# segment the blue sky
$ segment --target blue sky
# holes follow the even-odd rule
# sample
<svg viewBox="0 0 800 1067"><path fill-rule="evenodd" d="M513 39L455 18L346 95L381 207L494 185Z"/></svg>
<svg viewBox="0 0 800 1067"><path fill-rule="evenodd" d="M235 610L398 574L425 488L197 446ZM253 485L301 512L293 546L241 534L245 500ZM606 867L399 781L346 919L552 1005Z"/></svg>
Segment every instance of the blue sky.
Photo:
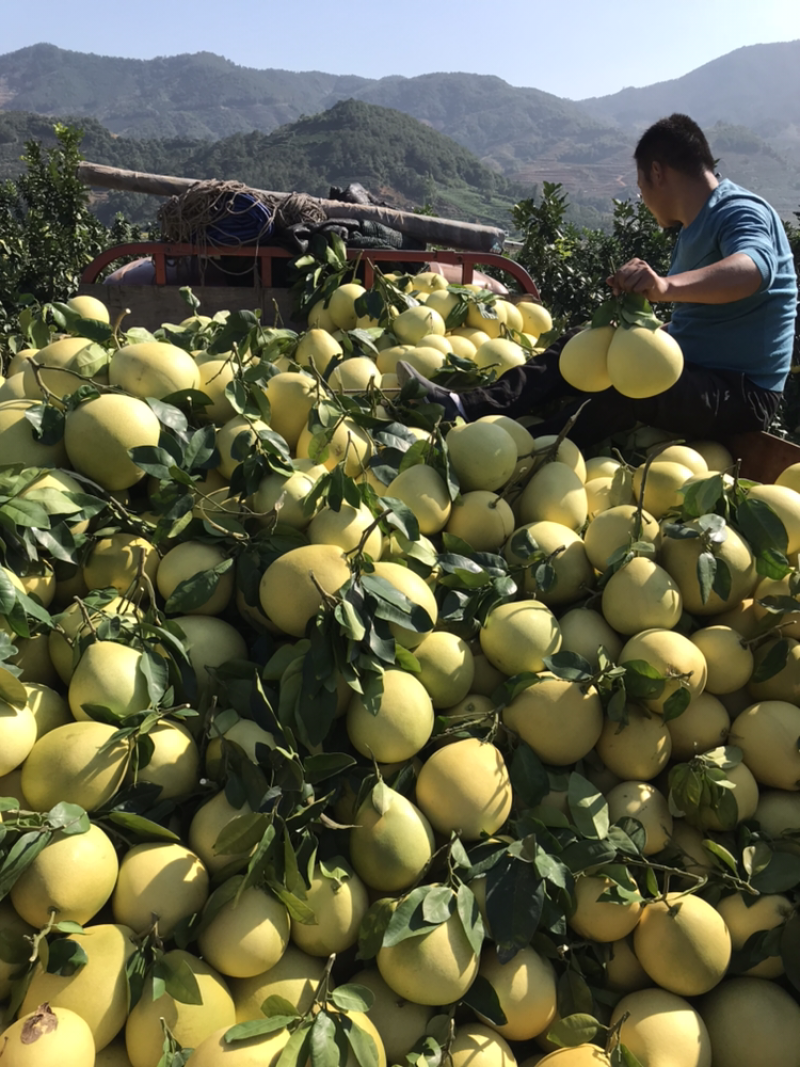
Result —
<svg viewBox="0 0 800 1067"><path fill-rule="evenodd" d="M533 87L574 99L615 92L624 87L646 85L676 77L743 45L800 39L800 0L668 0L667 4L629 0L511 0L496 4L485 0L427 0L423 2L342 4L326 0L262 0L261 4L239 0L129 0L107 5L95 0L41 0L28 4L12 0L0 0L0 55L44 40L65 49L144 59L198 51L213 51L243 66L348 73L377 78L391 74L410 76L439 71L459 71L497 75L514 85Z"/></svg>

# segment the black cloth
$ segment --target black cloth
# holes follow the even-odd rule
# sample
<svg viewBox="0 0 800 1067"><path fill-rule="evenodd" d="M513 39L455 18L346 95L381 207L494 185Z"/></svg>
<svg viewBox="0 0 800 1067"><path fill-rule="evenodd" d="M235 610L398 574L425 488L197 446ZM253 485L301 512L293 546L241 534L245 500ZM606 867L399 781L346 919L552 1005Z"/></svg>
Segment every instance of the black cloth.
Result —
<svg viewBox="0 0 800 1067"><path fill-rule="evenodd" d="M735 433L767 429L778 408L783 393L759 388L743 374L711 369L686 362L679 381L667 391L651 398L637 400L625 397L612 388L599 393L579 393L563 379L559 371L560 352L571 335L566 335L544 352L521 366L511 369L490 385L459 394L468 422L488 414L504 414L515 419L534 413L555 400L571 398L557 413L535 427L536 435L557 434L584 401L589 400L568 436L581 449L595 445L615 434L629 430L641 422L685 438L723 438Z"/></svg>

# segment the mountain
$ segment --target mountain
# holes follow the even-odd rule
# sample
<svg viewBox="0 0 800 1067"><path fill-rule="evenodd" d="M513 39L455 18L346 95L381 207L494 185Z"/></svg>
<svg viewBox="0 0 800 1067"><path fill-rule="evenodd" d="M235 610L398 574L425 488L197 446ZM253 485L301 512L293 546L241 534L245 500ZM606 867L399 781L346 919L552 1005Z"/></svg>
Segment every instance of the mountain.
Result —
<svg viewBox="0 0 800 1067"><path fill-rule="evenodd" d="M704 129L719 122L749 127L772 145L800 156L800 39L796 41L754 45L740 48L701 66L682 77L641 88L627 88L615 94L582 100L579 105L599 120L628 129L641 130L659 117L676 111L690 114Z"/></svg>
<svg viewBox="0 0 800 1067"><path fill-rule="evenodd" d="M210 52L145 60L133 60L85 54L42 44L0 56L0 113L17 111L95 119L115 135L132 161L140 153L134 144L170 145L169 151L157 149L172 174L191 156L196 166L226 166L223 150L181 147L185 140L215 142L240 137L230 145L243 162L247 146L263 148L258 138L312 117L311 122L348 100L401 112L456 141L488 167L530 194L545 181L562 182L573 206L573 219L595 226L609 211L611 198L636 195L632 152L641 129L662 115L682 109L705 127L723 174L766 196L786 219L800 206L800 182L795 174L800 157L800 41L740 48L676 80L575 102L530 88L517 88L497 77L458 73L433 73L412 78L393 76L377 79L275 69L259 70L242 67ZM323 170L338 167L336 146L331 144L329 159L318 158ZM119 161L117 165L147 170L136 163ZM378 170L379 185L393 176ZM380 138L370 133L373 148ZM392 166L405 164L394 156Z"/></svg>
<svg viewBox="0 0 800 1067"><path fill-rule="evenodd" d="M510 227L510 207L527 192L485 165L456 142L403 113L350 99L314 116L277 128L269 134L252 131L212 141L173 138L144 140L115 136L93 119L67 118L83 127L82 154L96 162L124 168L198 178L237 179L260 189L301 190L315 196L327 196L332 184L344 186L356 180L395 206L409 209L427 204L440 215ZM0 178L17 176L24 169L19 157L28 139L40 140L47 145L55 144L52 120L28 113L0 112ZM150 221L159 201L146 197L114 193L97 196L98 213L106 221L119 209L134 221Z"/></svg>

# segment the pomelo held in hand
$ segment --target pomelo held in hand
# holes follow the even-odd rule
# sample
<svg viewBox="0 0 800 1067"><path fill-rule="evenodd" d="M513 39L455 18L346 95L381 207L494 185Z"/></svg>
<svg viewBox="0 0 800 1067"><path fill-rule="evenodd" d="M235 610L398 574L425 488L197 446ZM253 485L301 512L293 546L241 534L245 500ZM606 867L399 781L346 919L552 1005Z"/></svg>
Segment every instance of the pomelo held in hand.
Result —
<svg viewBox="0 0 800 1067"><path fill-rule="evenodd" d="M607 351L607 370L612 385L622 395L637 399L647 398L663 393L677 382L683 370L683 355L679 345L665 330L636 326L617 328Z"/></svg>

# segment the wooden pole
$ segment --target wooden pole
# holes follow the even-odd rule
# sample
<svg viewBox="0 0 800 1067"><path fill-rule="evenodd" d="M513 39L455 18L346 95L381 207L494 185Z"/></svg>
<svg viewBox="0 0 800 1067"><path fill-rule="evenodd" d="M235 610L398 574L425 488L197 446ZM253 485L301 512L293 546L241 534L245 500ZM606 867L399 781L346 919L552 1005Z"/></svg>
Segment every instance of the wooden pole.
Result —
<svg viewBox="0 0 800 1067"><path fill-rule="evenodd" d="M344 218L375 222L400 231L419 241L472 251L502 252L506 235L502 229L476 224L400 211L375 205L363 205L315 198L315 202L322 210L327 218ZM77 166L77 177L87 186L129 191L167 197L180 195L200 180L126 170L84 161ZM288 198L289 193L253 190L278 200Z"/></svg>

